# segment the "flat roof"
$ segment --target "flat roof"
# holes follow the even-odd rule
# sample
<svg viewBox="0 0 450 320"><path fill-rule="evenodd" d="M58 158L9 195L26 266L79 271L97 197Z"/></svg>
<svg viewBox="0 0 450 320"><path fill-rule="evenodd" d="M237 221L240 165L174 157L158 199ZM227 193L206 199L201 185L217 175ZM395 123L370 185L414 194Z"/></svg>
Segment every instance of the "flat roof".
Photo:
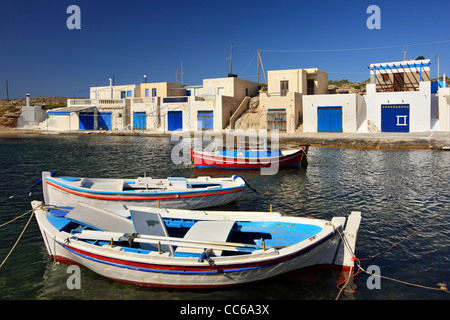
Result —
<svg viewBox="0 0 450 320"><path fill-rule="evenodd" d="M63 114L67 113L76 112L82 111L94 108L96 108L96 106L71 106L69 107L65 107L56 109L48 110L47 113L50 114Z"/></svg>

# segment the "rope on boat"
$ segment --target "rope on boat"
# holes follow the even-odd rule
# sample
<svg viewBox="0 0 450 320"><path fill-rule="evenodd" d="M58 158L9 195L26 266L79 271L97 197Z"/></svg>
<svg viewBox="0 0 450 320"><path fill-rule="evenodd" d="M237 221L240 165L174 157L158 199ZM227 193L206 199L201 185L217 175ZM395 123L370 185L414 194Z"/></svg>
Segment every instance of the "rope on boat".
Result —
<svg viewBox="0 0 450 320"><path fill-rule="evenodd" d="M345 289L346 285L348 284L349 280L357 275L362 272L366 273L370 275L400 283L407 285L414 286L421 288L438 291L443 291L447 293L450 293L445 284L441 283L435 284L439 287L431 287L413 283L400 280L392 278L371 273L361 267L361 261L369 260L371 261L382 254L387 252L405 240L406 240L435 221L442 216L449 212L445 212L440 214L435 218L423 226L402 239L387 249L369 258L360 259L356 258L354 253L348 245L345 236L340 233L339 229L336 229L340 235L341 239L347 247L353 256L352 261L357 261L358 271L337 284L337 289L344 282L346 283L341 287L339 292L336 298L337 301L343 290L354 294L354 290L349 291ZM352 266L350 273L352 272L353 268Z"/></svg>
<svg viewBox="0 0 450 320"><path fill-rule="evenodd" d="M3 202L7 200L11 199L20 194L27 192L29 193L29 195L30 197L32 193L34 188L42 183L42 178L37 181L28 189L23 190L12 195L8 197L1 200L0 201L1 202ZM51 172L50 175L51 176L55 175L55 172Z"/></svg>
<svg viewBox="0 0 450 320"><path fill-rule="evenodd" d="M261 195L261 193L252 187L250 185L242 176L238 175L235 177L240 177L244 182L247 187L254 192L260 195Z"/></svg>

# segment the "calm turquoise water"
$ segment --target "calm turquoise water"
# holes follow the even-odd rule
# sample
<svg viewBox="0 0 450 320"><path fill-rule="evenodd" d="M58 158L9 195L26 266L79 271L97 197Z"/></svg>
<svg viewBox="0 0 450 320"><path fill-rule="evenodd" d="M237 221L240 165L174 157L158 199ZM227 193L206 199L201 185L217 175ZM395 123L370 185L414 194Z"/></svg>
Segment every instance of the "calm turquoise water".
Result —
<svg viewBox="0 0 450 320"><path fill-rule="evenodd" d="M283 214L330 219L334 216L347 215L353 210L361 211L363 217L358 237L356 254L358 258L367 258L377 254L450 209L450 152L423 150L366 150L310 148L308 169L286 169L273 176L260 176L258 171L239 171L240 175L265 196L258 196L247 188L240 200L220 209L268 211L270 204ZM61 175L124 178L146 174L153 177L181 176L192 177L200 175L229 176L232 171L200 170L186 164L174 165L169 157L175 143L166 138L98 136L25 136L21 137L0 138L0 225L30 209L30 200L42 200L41 188L37 187L30 197L27 190L40 178L42 170L55 171ZM284 278L271 280L241 288L203 292L179 291L145 288L114 282L81 267L81 289L69 290L66 285L68 277L67 266L53 264L49 258L34 218L15 250L0 271L0 300L23 299L188 299L192 300L213 299L253 300L258 299L300 299L304 300L335 299L339 291L336 287L336 275L328 271L318 271L291 275ZM383 276L433 287L438 283L450 284L449 242L450 234L449 214L442 217L404 242L369 263L379 267ZM382 279L380 289L369 289L366 284L369 276L363 273L352 284L355 293L342 293L341 299L371 300L376 299L416 299L449 300L450 294L401 284ZM10 250L28 219L26 216L0 229L0 263ZM363 261L363 267L367 268L369 262ZM19 192L13 199L4 200Z"/></svg>

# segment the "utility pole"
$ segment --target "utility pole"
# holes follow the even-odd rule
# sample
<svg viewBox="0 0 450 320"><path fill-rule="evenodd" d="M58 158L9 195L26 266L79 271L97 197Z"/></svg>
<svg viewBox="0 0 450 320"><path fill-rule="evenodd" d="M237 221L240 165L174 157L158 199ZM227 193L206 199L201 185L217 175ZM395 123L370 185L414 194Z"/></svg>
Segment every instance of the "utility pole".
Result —
<svg viewBox="0 0 450 320"><path fill-rule="evenodd" d="M176 74L175 72L176 78L176 82L178 85L178 69L176 66Z"/></svg>
<svg viewBox="0 0 450 320"><path fill-rule="evenodd" d="M181 71L180 71L181 85L185 84L183 82L183 72L182 61L181 64Z"/></svg>
<svg viewBox="0 0 450 320"><path fill-rule="evenodd" d="M259 83L259 64L261 64L262 71L264 76L265 82L267 85L267 81L265 72L264 68L260 54L260 50L258 48L258 85Z"/></svg>
<svg viewBox="0 0 450 320"><path fill-rule="evenodd" d="M8 84L8 80L6 80L6 93L7 101L9 104L9 95Z"/></svg>
<svg viewBox="0 0 450 320"><path fill-rule="evenodd" d="M257 54L258 58L257 56L257 77L258 87L259 85L259 63L260 55L260 51L258 48Z"/></svg>
<svg viewBox="0 0 450 320"><path fill-rule="evenodd" d="M233 47L233 43L231 43L230 53L230 57L226 58L226 60L230 60L230 68L229 77L232 76L232 55Z"/></svg>
<svg viewBox="0 0 450 320"><path fill-rule="evenodd" d="M437 74L438 74L437 78L439 81L439 73L440 75L439 68L439 55L434 55L435 59L436 57L438 62L437 69Z"/></svg>
<svg viewBox="0 0 450 320"><path fill-rule="evenodd" d="M232 59L233 47L233 43L231 43L230 54L230 74L232 74Z"/></svg>

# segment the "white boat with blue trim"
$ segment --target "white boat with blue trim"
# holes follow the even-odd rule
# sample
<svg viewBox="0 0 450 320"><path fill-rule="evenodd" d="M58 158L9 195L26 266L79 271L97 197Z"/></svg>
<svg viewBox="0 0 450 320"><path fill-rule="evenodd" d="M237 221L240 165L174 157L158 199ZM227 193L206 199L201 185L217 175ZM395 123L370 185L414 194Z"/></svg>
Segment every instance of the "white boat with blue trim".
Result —
<svg viewBox="0 0 450 320"><path fill-rule="evenodd" d="M139 206L152 206L164 208L187 209L198 209L223 205L233 202L241 195L246 182L239 176L234 176L223 178L214 178L207 176L192 178L186 178L170 177L166 179L154 179L150 177L140 177L133 179L91 178L64 176L56 177L52 172L42 172L42 184L45 204L60 206L75 206L79 201L97 206L104 206L112 203Z"/></svg>
<svg viewBox="0 0 450 320"><path fill-rule="evenodd" d="M47 206L38 201L33 201L32 206L48 252L52 260L63 263L81 265L105 277L118 281L142 286L197 289L230 287L260 281L303 268L332 266L347 270L354 267L354 257L356 238L361 218L360 212L353 212L347 217L335 217L331 221L288 216L272 212L198 211L141 207L112 206L102 209L81 203L74 207L57 207Z"/></svg>

